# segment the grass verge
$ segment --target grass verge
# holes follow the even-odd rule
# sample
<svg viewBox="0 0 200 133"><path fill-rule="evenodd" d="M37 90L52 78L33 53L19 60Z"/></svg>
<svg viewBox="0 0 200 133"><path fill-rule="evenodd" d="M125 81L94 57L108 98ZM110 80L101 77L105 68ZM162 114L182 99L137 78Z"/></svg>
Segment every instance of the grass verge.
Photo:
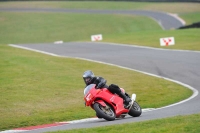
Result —
<svg viewBox="0 0 200 133"><path fill-rule="evenodd" d="M30 2L1 2L0 5L1 8L11 8L9 7L16 8L59 8L78 9L100 9L119 10L133 10L137 9L142 10L148 10L161 11L173 13L184 13L199 12L200 10L199 5L200 7L200 4L198 3L192 3L186 2L188 3L180 2L172 2L174 3L168 2L160 2L162 3L156 2L120 2L92 1L94 2L88 1L81 2L79 1L66 1L68 2L58 1L51 2L45 1L47 2L43 1L37 2L34 1Z"/></svg>
<svg viewBox="0 0 200 133"><path fill-rule="evenodd" d="M108 34L125 33L129 33L138 31L143 30L154 30L156 29L161 30L161 27L157 26L159 25L149 18L139 16L123 15L105 15L81 14L59 13L12 13L0 12L0 19L1 23L0 28L0 44L17 43L32 43L49 42L53 42L57 40L62 40L66 42L75 41L90 40L90 36L96 34L103 34L103 36L107 36ZM151 26L145 24L147 20Z"/></svg>
<svg viewBox="0 0 200 133"><path fill-rule="evenodd" d="M174 49L193 50L200 50L200 37L199 39L200 30L198 29L173 30L165 31L162 30L157 23L149 18L139 16L125 15L103 15L79 14L57 13L12 13L0 12L0 23L1 21L0 30L0 44L19 43L31 43L52 42L62 40L66 42L75 41L90 41L90 36L96 34L103 34L103 42L112 42L130 44L160 48ZM171 36L175 37L175 45L168 47L161 47L159 43L159 39L165 37L171 37ZM188 20L193 21L195 17L191 17L191 13L190 15L185 15ZM145 23L148 21L148 24Z"/></svg>
<svg viewBox="0 0 200 133"><path fill-rule="evenodd" d="M193 114L195 115L179 116L169 118L154 120L142 122L132 123L124 124L120 125L108 126L87 129L71 130L62 131L52 132L50 133L108 133L106 132L113 133L125 133L129 132L134 133L140 132L138 133L189 133L187 132L194 133L199 133L200 131L199 120L200 122L200 114Z"/></svg>
<svg viewBox="0 0 200 133"><path fill-rule="evenodd" d="M200 41L199 37L200 31L199 29L185 29L183 30L176 30L162 31L158 30L152 31L134 32L130 33L114 34L106 36L104 39L105 42L112 42L126 44L134 44L140 46L145 46L159 48L170 49L174 49L191 50L200 51ZM160 45L159 39L164 37L174 37L175 39L175 45L165 47L161 46Z"/></svg>

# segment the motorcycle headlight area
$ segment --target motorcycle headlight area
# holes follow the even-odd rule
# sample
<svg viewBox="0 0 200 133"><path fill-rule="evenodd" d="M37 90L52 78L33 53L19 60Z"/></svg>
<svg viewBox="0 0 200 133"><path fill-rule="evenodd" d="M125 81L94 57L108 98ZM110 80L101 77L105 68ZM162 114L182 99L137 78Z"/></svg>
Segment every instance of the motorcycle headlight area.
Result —
<svg viewBox="0 0 200 133"><path fill-rule="evenodd" d="M92 100L93 96L90 92L86 97L86 101L90 102L88 101Z"/></svg>

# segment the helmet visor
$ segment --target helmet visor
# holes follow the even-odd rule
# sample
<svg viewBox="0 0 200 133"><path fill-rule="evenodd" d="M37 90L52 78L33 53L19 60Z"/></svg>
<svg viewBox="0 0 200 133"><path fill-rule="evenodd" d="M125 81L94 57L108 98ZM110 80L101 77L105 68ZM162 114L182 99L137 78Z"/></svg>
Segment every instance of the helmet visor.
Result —
<svg viewBox="0 0 200 133"><path fill-rule="evenodd" d="M88 83L86 84L90 83L91 79L90 77L85 77L87 78L84 78L85 83Z"/></svg>

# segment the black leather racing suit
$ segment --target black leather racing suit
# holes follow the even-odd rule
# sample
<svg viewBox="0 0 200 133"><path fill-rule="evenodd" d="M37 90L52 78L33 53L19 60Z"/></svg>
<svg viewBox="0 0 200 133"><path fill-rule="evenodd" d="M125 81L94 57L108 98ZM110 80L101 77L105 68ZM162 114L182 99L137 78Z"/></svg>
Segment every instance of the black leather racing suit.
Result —
<svg viewBox="0 0 200 133"><path fill-rule="evenodd" d="M96 84L96 89L107 88L111 93L115 94L115 93L119 95L120 97L121 95L121 90L117 85L113 84L109 85L110 86L106 85L106 81L107 82L104 78L100 77L94 77L90 83L86 85L92 84Z"/></svg>

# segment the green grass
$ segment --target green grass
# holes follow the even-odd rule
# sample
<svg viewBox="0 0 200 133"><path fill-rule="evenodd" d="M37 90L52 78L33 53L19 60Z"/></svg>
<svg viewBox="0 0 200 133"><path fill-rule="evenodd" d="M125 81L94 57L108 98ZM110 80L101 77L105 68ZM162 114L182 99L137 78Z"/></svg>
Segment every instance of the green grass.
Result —
<svg viewBox="0 0 200 133"><path fill-rule="evenodd" d="M53 133L108 133L106 132L113 133L129 133L127 132L134 133L177 133L199 133L200 131L199 120L200 122L200 114L193 114L195 115L179 116L169 118L154 120L142 122L133 123L123 124L121 125L107 126L95 128L86 129L70 130L62 131L50 132Z"/></svg>
<svg viewBox="0 0 200 133"><path fill-rule="evenodd" d="M173 13L184 13L195 12L200 11L200 7L199 9L200 4L198 3L180 3L176 2L170 3L163 2L159 3L149 2L117 2L95 1L91 2L87 1L82 2L76 1L69 1L65 2L61 1L55 2L47 2L41 1L39 2L2 2L0 3L0 7L5 8L5 7L24 8L59 8L78 9L106 9L117 10L121 9L126 10L132 10L136 9L143 10L148 10L161 11Z"/></svg>
<svg viewBox="0 0 200 133"><path fill-rule="evenodd" d="M10 13L0 12L0 23L1 21L0 30L0 44L17 43L30 43L53 42L59 40L64 40L65 42L74 41L90 41L90 36L96 34L103 34L103 41L108 42L112 42L132 44L146 46L161 48L177 49L192 50L200 50L199 29L181 30L163 31L160 26L151 19L139 16L121 15L104 15L57 13ZM31 7L66 8L73 8L96 9L140 9L165 11L173 13L173 12L177 13L189 24L200 21L200 9L198 8L200 4L194 3L153 3L125 2L1 2L0 7ZM159 42L159 38L164 37L169 37L174 35L176 44L174 46L166 47L160 47ZM145 23L148 22L148 25Z"/></svg>
<svg viewBox="0 0 200 133"><path fill-rule="evenodd" d="M200 12L195 12L193 13L184 13L180 15L182 19L183 18L186 22L186 24L191 24L196 22L200 22Z"/></svg>
<svg viewBox="0 0 200 133"><path fill-rule="evenodd" d="M141 46L148 46L157 48L174 49L190 50L194 50L199 51L200 49L200 40L199 36L200 34L200 30L198 29L186 29L182 30L177 30L161 31L159 30L151 31L135 32L131 33L115 34L109 35L104 38L104 41L107 42L112 42L126 44L133 44ZM174 37L175 39L175 45L171 46L165 47L160 46L160 42L159 39L165 37Z"/></svg>
<svg viewBox="0 0 200 133"><path fill-rule="evenodd" d="M139 16L121 15L99 15L79 14L57 13L8 13L0 12L0 19L1 23L0 28L0 44L17 43L28 43L49 42L53 42L57 40L62 40L66 42L73 41L78 41L85 40L90 41L90 36L96 34L103 34L105 37L110 34L123 33L127 33L136 32L142 30L152 30L156 29L161 30L161 28L154 21L149 18ZM146 20L150 25L152 26L146 25Z"/></svg>
<svg viewBox="0 0 200 133"><path fill-rule="evenodd" d="M133 93L137 93L137 100L140 104L142 108L153 108L160 107L174 103L191 96L192 91L174 83L165 80L144 75L140 73L111 66L75 59L54 57L11 47L4 45L0 45L0 91L1 89L0 98L1 96L0 105L0 130L33 125L62 121L66 121L83 118L94 117L95 113L92 109L84 107L83 94L84 83L81 76L85 70L90 69L94 71L96 75L104 76L108 80L108 84L115 83L124 88L129 94ZM122 79L127 79L125 83Z"/></svg>
<svg viewBox="0 0 200 133"><path fill-rule="evenodd" d="M160 48L177 49L192 50L200 50L200 37L199 39L200 29L174 30L170 30L166 31L162 30L160 26L154 21L149 18L139 16L125 15L102 15L80 14L56 13L12 13L0 12L0 23L1 21L0 30L0 44L21 43L37 43L52 42L62 40L66 42L77 41L90 41L90 36L96 34L103 34L103 42L110 42L130 44L145 46L155 47ZM159 38L166 37L171 37L171 36L175 37L175 45L168 47L160 47ZM195 17L191 17L191 14L185 16L189 20L195 21ZM148 21L148 24L145 23Z"/></svg>
<svg viewBox="0 0 200 133"><path fill-rule="evenodd" d="M192 92L181 86L171 82L145 75L135 72L111 66L74 59L53 57L46 55L10 47L5 44L13 43L17 44L22 43L37 43L52 42L62 40L66 42L75 41L90 41L90 35L102 33L104 41L111 42L133 44L155 47L159 47L159 37L175 36L176 45L166 48L179 49L200 50L200 46L199 29L177 30L163 31L159 25L154 20L140 16L120 15L106 15L84 14L56 13L30 13L0 12L0 98L0 130L18 127L42 124L50 123L60 121L67 121L77 119L86 118L95 116L94 111L89 108L85 108L83 103L83 92L84 84L81 76L84 71L90 69L94 71L96 75L104 76L108 81L108 84L115 83L124 88L129 93L137 93L137 100L143 108L153 108L160 107L174 103L191 96ZM199 20L199 4L187 3L139 3L119 2L83 2L0 2L0 8L5 7L30 7L65 8L110 9L144 9L149 10L153 9L162 11L166 10L179 13L189 23ZM125 84L122 79L128 79ZM164 7L169 5L170 8ZM73 114L76 110L76 115ZM120 77L117 75L123 75Z"/></svg>

